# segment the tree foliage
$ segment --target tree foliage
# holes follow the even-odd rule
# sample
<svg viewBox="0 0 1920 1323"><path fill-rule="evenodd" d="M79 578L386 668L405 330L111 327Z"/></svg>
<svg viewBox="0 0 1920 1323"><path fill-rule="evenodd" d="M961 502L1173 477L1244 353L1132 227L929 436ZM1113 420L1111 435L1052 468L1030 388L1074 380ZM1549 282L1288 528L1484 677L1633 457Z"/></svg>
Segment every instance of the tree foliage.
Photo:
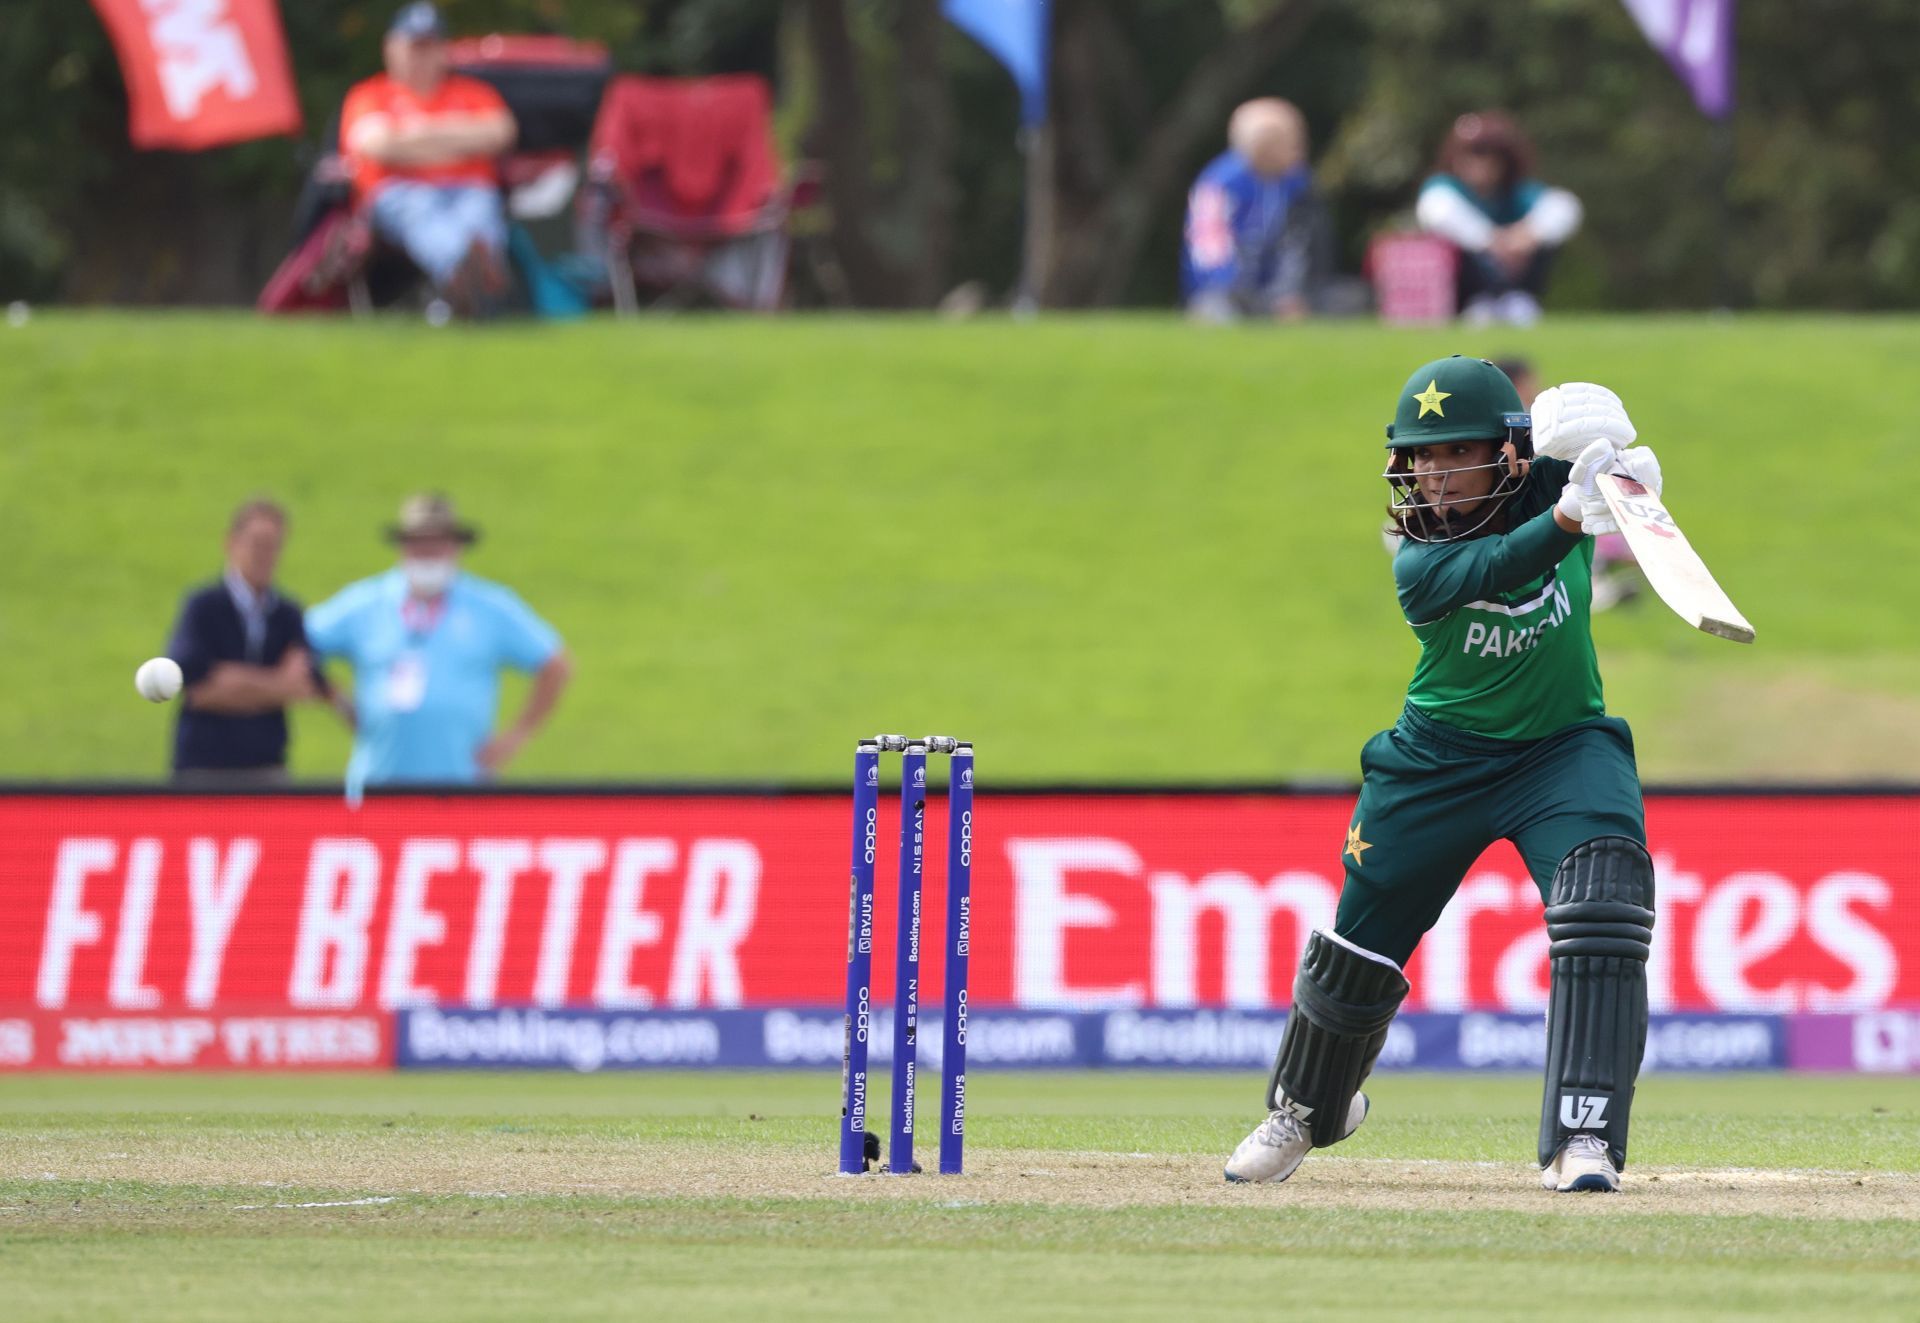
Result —
<svg viewBox="0 0 1920 1323"><path fill-rule="evenodd" d="M1536 0L1522 7L1481 0L1440 6L1419 0L1365 0L1372 37L1363 93L1350 104L1321 172L1350 222L1375 223L1408 203L1450 118L1469 109L1500 105L1516 114L1537 142L1543 175L1581 195L1589 216L1560 276L1562 298L1596 306L1910 307L1920 303L1920 145L1901 125L1920 92L1920 10L1902 0L1746 0L1738 12L1735 115L1724 127L1707 121L1616 0Z"/></svg>
<svg viewBox="0 0 1920 1323"><path fill-rule="evenodd" d="M1920 304L1920 144L1907 125L1920 96L1920 9L1907 0L1744 0L1738 15L1737 112L1727 127L1710 124L1614 0L1054 0L1053 128L1042 161L1053 204L1041 235L1045 301L1058 306L1172 301L1185 183L1223 145L1226 112L1247 95L1284 94L1302 105L1349 266L1372 232L1403 220L1440 135L1460 111L1492 105L1513 110L1538 142L1543 174L1583 197L1589 221L1563 257L1554 293L1561 306L1913 307ZM456 30L559 30L608 42L621 68L678 74L751 69L776 79L783 144L828 166L826 199L799 284L816 299L923 307L964 279L1004 296L1019 276L1028 191L1011 82L988 54L939 18L939 0L444 0ZM316 139L350 83L377 67L380 36L397 0L282 0L307 126L307 143L263 142L195 156L131 152L125 140L125 94L114 56L91 6L76 0L0 2L0 297L219 302L248 299L283 248L292 197Z"/></svg>

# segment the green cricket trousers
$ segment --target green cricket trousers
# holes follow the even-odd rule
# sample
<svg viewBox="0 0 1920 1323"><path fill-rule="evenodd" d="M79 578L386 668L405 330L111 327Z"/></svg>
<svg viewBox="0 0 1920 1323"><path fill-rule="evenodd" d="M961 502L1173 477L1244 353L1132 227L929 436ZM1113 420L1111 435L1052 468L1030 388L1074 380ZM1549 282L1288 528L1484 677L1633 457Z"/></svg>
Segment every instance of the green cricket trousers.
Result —
<svg viewBox="0 0 1920 1323"><path fill-rule="evenodd" d="M1361 754L1363 781L1342 858L1346 873L1334 926L1338 936L1404 966L1423 935L1431 928L1477 858L1496 841L1507 838L1519 850L1544 901L1560 862L1575 846L1596 837L1620 834L1645 845L1643 806L1629 726L1619 718L1601 717L1577 723L1540 740L1512 741L1484 737L1438 723L1409 704L1394 727L1369 739Z"/></svg>

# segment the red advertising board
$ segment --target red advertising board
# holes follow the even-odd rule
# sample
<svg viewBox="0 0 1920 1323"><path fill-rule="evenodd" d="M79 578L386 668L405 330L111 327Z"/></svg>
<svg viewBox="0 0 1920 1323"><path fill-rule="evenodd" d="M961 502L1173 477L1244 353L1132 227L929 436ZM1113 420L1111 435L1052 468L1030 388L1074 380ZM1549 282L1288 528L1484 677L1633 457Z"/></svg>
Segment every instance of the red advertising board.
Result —
<svg viewBox="0 0 1920 1323"><path fill-rule="evenodd" d="M290 1070L367 1068L394 1064L393 1016L372 1009L361 1013L275 1012L260 1014L147 1013L106 1010L69 1014L0 1012L0 1068L77 1070L174 1069Z"/></svg>
<svg viewBox="0 0 1920 1323"><path fill-rule="evenodd" d="M609 1008L837 1005L842 990L850 846L849 801L833 795L625 794L376 798L353 810L334 798L29 794L0 797L0 1016L203 1018L213 1027L181 1030L212 1043L251 1044L253 1029L224 1030L223 1017L351 1016L403 1005L589 1005ZM1351 799L1339 794L991 794L978 800L972 992L976 1007L1283 1006L1307 930L1332 921ZM1920 1005L1920 796L1651 796L1647 808L1661 904L1650 984L1659 1010L1825 1011ZM1537 1009L1544 1003L1546 942L1537 892L1507 845L1484 856L1412 963L1410 1009ZM945 818L937 796L930 817L926 994L937 990ZM877 998L890 995L893 803L883 795Z"/></svg>

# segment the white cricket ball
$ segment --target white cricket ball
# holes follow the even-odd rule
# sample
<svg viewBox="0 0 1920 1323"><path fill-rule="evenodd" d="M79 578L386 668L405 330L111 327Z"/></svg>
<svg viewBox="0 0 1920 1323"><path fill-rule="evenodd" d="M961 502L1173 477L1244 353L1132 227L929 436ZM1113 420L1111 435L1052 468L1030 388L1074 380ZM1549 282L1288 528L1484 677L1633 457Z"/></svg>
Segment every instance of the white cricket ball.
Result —
<svg viewBox="0 0 1920 1323"><path fill-rule="evenodd" d="M136 671L135 686L138 693L150 702L161 703L167 702L178 696L183 684L183 676L180 666L170 658L162 656L153 658L143 663Z"/></svg>

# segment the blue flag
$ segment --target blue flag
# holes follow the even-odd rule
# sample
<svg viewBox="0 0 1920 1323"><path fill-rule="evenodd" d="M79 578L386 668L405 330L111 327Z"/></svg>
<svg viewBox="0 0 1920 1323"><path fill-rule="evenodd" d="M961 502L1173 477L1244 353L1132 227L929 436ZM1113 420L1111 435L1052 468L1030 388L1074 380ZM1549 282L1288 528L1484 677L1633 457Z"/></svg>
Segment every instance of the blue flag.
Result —
<svg viewBox="0 0 1920 1323"><path fill-rule="evenodd" d="M997 57L1010 72L1021 94L1023 126L1032 127L1046 121L1050 32L1050 0L943 0L943 14Z"/></svg>

